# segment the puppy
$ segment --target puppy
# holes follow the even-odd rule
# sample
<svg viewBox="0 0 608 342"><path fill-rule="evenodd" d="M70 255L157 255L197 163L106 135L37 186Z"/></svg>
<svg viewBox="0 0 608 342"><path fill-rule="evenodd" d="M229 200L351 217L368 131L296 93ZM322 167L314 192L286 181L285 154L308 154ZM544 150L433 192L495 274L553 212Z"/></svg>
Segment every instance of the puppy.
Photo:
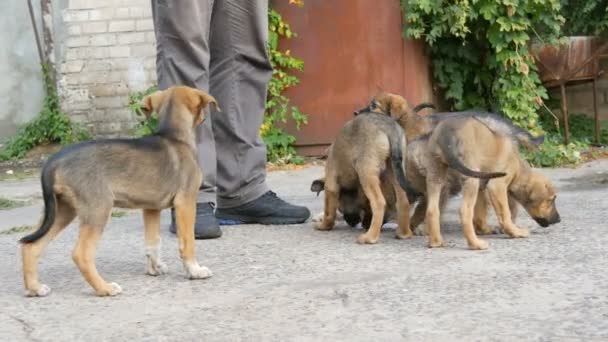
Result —
<svg viewBox="0 0 608 342"><path fill-rule="evenodd" d="M544 142L544 136L534 137L527 131L515 125L509 120L497 114L471 111L457 112L444 112L422 115L417 113L424 108L435 108L432 104L423 103L411 109L407 101L402 97L396 94L382 92L372 98L366 107L354 113L373 111L377 113L387 113L397 120L406 133L406 137L409 142L429 133L443 120L461 117L473 118L486 126L495 133L512 138L514 142L528 149L534 149ZM495 232L487 225L486 202L486 193L480 192L478 198L474 222L476 231L481 234L489 234ZM411 221L412 229L415 234L423 233L415 228L424 220L426 208L426 201L425 197L420 197ZM442 195L440 203L442 207L446 204L449 197L459 193L459 185L450 183ZM514 219L516 215L517 202L510 197L509 201L513 214ZM484 189L484 181L480 189Z"/></svg>
<svg viewBox="0 0 608 342"><path fill-rule="evenodd" d="M429 247L443 247L443 240L440 233L440 211L442 198L445 194L445 187L458 184L462 187L463 199L460 214L464 233L470 249L487 249L488 243L477 238L474 227L474 218L476 204L480 190L480 179L484 179L486 191L498 218L501 227L505 233L512 237L527 237L529 232L516 226L513 221L509 196L522 205L538 224L544 227L560 222L560 217L555 205L556 193L550 181L539 172L534 170L520 157L517 145L510 136L497 134L479 120L469 116L443 119L432 132L409 144L407 155L407 174L411 184L417 191L425 186L427 228L429 236ZM478 214L483 213L483 208L477 208Z"/></svg>
<svg viewBox="0 0 608 342"><path fill-rule="evenodd" d="M358 242L372 244L378 241L385 213L386 199L382 192L381 174L386 173L386 178L394 190L398 221L397 237L408 238L412 235L409 224L409 202L406 194L413 195L411 188L406 179L403 166L403 153L406 147L406 141L401 127L391 118L382 114L369 113L365 115L358 115L344 125L334 142L330 147L325 168L325 201L323 221L317 224L316 228L320 230L329 230L333 228L341 195L354 193L355 189L361 189L368 201L371 209L372 216L369 230L358 237Z"/></svg>
<svg viewBox="0 0 608 342"><path fill-rule="evenodd" d="M360 187L352 189L345 189L340 191L339 198L338 211L349 226L354 227L361 223L363 228L367 230L370 226L372 218L371 208L365 195ZM381 190L386 202L385 214L384 215L383 224L396 219L395 197L395 193L391 183L387 178L385 173L380 175ZM325 189L325 178L321 178L313 181L311 185L311 191L318 194ZM313 221L321 221L323 217L323 213L313 218Z"/></svg>
<svg viewBox="0 0 608 342"><path fill-rule="evenodd" d="M154 93L143 100L143 111L147 116L157 111L159 119L159 130L153 135L137 139L115 139L90 141L68 146L48 159L42 170L41 181L45 207L41 225L35 232L22 238L22 257L26 296L47 296L51 288L39 282L37 268L38 260L45 247L77 216L80 222L79 237L72 255L74 261L85 279L92 287L98 296L114 296L122 291L118 284L105 281L98 273L95 264L95 251L113 207L143 209L145 243L147 260L146 273L154 276L167 272L167 266L160 259L160 210L175 207L180 256L189 279L200 279L210 277L212 273L205 267L200 267L195 257L194 226L197 193L203 178L197 160L194 128L203 122L205 115L203 108L212 103L219 110L216 100L212 96L193 88L178 86Z"/></svg>

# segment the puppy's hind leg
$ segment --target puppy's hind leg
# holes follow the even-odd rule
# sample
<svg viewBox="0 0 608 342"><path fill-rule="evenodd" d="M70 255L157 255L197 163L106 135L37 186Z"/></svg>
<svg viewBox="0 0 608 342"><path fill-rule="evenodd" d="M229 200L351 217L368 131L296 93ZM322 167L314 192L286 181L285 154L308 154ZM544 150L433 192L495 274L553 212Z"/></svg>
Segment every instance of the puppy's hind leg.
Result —
<svg viewBox="0 0 608 342"><path fill-rule="evenodd" d="M463 198L460 212L461 222L464 234L470 249L479 250L487 249L489 244L485 241L480 239L476 236L473 221L475 207L479 190L479 179L475 178L467 178L464 183L463 188Z"/></svg>
<svg viewBox="0 0 608 342"><path fill-rule="evenodd" d="M67 203L58 198L57 205L56 216L53 224L48 233L35 242L23 244L21 247L22 251L22 255L23 271L25 287L25 295L29 297L39 296L41 297L50 294L50 289L47 285L39 283L38 276L38 261L41 254L51 241L72 222L75 216L75 210Z"/></svg>
<svg viewBox="0 0 608 342"><path fill-rule="evenodd" d="M487 208L488 204L486 190L479 190L478 194L474 209L474 213L473 222L476 233L482 235L486 235L494 233L493 229L488 225L487 220Z"/></svg>
<svg viewBox="0 0 608 342"><path fill-rule="evenodd" d="M97 296L114 296L122 292L121 287L116 283L108 283L100 276L96 268L95 261L96 248L104 229L105 225L82 223L80 227L79 239L73 252L73 259L85 279L93 288ZM110 215L110 210L107 210L107 214Z"/></svg>
<svg viewBox="0 0 608 342"><path fill-rule="evenodd" d="M168 269L167 265L161 261L161 252L160 247L161 243L160 232L160 210L154 210L144 209L143 211L145 234L145 251L147 259L146 270L146 274L154 276L167 273Z"/></svg>
<svg viewBox="0 0 608 342"><path fill-rule="evenodd" d="M427 208L427 200L425 195L419 199L417 203L410 221L410 225L414 235L426 235L426 232L424 228L419 227L422 222L424 221Z"/></svg>
<svg viewBox="0 0 608 342"><path fill-rule="evenodd" d="M384 215L386 204L380 185L380 181L377 174L366 172L359 175L365 175L360 178L360 180L363 190L369 201L372 213L372 219L370 227L368 231L358 237L357 241L362 244L373 244L377 242L379 238L384 218Z"/></svg>
<svg viewBox="0 0 608 342"><path fill-rule="evenodd" d="M212 276L212 272L206 267L199 265L196 259L195 250L195 242L194 227L196 211L196 194L184 194L182 193L177 195L174 201L175 210L176 214L177 232L180 256L189 279L204 279Z"/></svg>
<svg viewBox="0 0 608 342"><path fill-rule="evenodd" d="M396 231L396 238L401 239L407 239L412 237L413 235L410 225L410 218L409 214L410 208L410 204L406 195L403 190L392 176L393 181L393 185L395 193L397 214L398 218L398 227Z"/></svg>
<svg viewBox="0 0 608 342"><path fill-rule="evenodd" d="M324 213L323 217L321 221L315 224L315 229L320 230L330 230L334 228L338 206L339 187L336 181L335 177L330 176L326 176L325 187L324 209Z"/></svg>

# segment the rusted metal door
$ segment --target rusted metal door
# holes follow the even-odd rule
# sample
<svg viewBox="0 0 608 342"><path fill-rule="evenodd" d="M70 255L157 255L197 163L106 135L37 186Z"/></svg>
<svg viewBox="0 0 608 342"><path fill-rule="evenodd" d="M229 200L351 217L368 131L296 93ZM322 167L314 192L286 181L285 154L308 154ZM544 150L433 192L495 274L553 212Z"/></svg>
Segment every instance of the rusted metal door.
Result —
<svg viewBox="0 0 608 342"><path fill-rule="evenodd" d="M305 72L298 74L302 82L296 87L288 90L287 94L300 109L309 116L309 123L298 130L288 124L288 130L297 137L297 145L299 152L305 155L322 155L344 123L353 117L353 111L365 105L370 98L381 89L403 95L412 104L433 99L429 75L428 60L424 53L424 43L403 39L402 16L398 0L371 1L367 0L305 0L302 8L291 5L285 0L275 0L273 4L298 35L295 39L281 41L281 48L290 49L293 55L303 59L305 64Z"/></svg>

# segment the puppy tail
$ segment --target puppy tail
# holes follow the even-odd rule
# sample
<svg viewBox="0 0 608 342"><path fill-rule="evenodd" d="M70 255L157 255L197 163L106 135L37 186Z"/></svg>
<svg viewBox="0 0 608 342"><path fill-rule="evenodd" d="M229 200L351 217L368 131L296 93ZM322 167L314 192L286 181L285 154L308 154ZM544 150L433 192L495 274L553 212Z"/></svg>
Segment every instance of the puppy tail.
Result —
<svg viewBox="0 0 608 342"><path fill-rule="evenodd" d="M436 109L436 107L434 104L424 102L426 103L421 103L416 106L412 109L414 113L417 113L425 108Z"/></svg>
<svg viewBox="0 0 608 342"><path fill-rule="evenodd" d="M472 170L463 164L459 157L455 151L456 147L459 145L454 136L450 134L443 134L439 139L439 145L443 153L447 160L448 166L456 170L466 176L483 179L488 179L502 177L507 174L503 172L491 172L489 173L476 171Z"/></svg>
<svg viewBox="0 0 608 342"><path fill-rule="evenodd" d="M403 133L400 132L400 134L391 134L392 139L389 138L390 146L390 153L391 165L398 182L401 187L406 193L409 202L413 203L420 194L415 190L407 180L404 168L403 155L403 146L402 142L404 141ZM398 136L400 139L393 139Z"/></svg>
<svg viewBox="0 0 608 342"><path fill-rule="evenodd" d="M42 190L45 208L42 223L36 231L20 239L19 242L25 244L32 243L38 240L48 233L55 220L56 212L56 197L54 193L54 168L49 165L45 167L44 166L41 177Z"/></svg>

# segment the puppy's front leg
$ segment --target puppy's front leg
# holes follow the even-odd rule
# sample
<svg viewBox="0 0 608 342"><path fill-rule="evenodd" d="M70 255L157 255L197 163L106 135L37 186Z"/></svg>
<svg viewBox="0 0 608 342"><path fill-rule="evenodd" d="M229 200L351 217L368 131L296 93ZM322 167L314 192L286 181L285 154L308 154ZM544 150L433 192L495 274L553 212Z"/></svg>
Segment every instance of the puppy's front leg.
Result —
<svg viewBox="0 0 608 342"><path fill-rule="evenodd" d="M483 250L488 248L488 243L485 241L480 239L476 236L473 221L473 219L477 197L479 190L479 179L475 178L469 178L464 182L463 191L463 198L460 212L461 222L464 234L470 249L479 250Z"/></svg>
<svg viewBox="0 0 608 342"><path fill-rule="evenodd" d="M443 185L441 182L442 178L436 177L438 178L427 177L427 198L426 215L425 219L427 227L428 239L428 246L431 248L443 247L443 241L440 230L440 198Z"/></svg>
<svg viewBox="0 0 608 342"><path fill-rule="evenodd" d="M488 184L488 189L491 201L496 213L496 215L502 228L506 234L513 238L524 238L529 236L529 230L519 228L512 222L512 214L510 210L507 185L499 180L496 179Z"/></svg>
<svg viewBox="0 0 608 342"><path fill-rule="evenodd" d="M315 228L318 230L330 230L334 228L335 223L338 204L338 191L333 187L327 185L330 184L326 181L325 189L324 208L324 215L322 221L315 224Z"/></svg>
<svg viewBox="0 0 608 342"><path fill-rule="evenodd" d="M168 269L167 265L161 261L161 252L160 247L161 243L160 234L160 210L154 210L144 209L143 212L144 221L145 247L145 251L147 259L146 274L154 276L167 273Z"/></svg>
<svg viewBox="0 0 608 342"><path fill-rule="evenodd" d="M206 267L198 265L195 254L195 242L194 227L196 212L196 195L191 195L177 194L174 202L177 227L177 235L178 239L180 256L183 262L185 270L189 279L202 279L210 277L213 273Z"/></svg>

